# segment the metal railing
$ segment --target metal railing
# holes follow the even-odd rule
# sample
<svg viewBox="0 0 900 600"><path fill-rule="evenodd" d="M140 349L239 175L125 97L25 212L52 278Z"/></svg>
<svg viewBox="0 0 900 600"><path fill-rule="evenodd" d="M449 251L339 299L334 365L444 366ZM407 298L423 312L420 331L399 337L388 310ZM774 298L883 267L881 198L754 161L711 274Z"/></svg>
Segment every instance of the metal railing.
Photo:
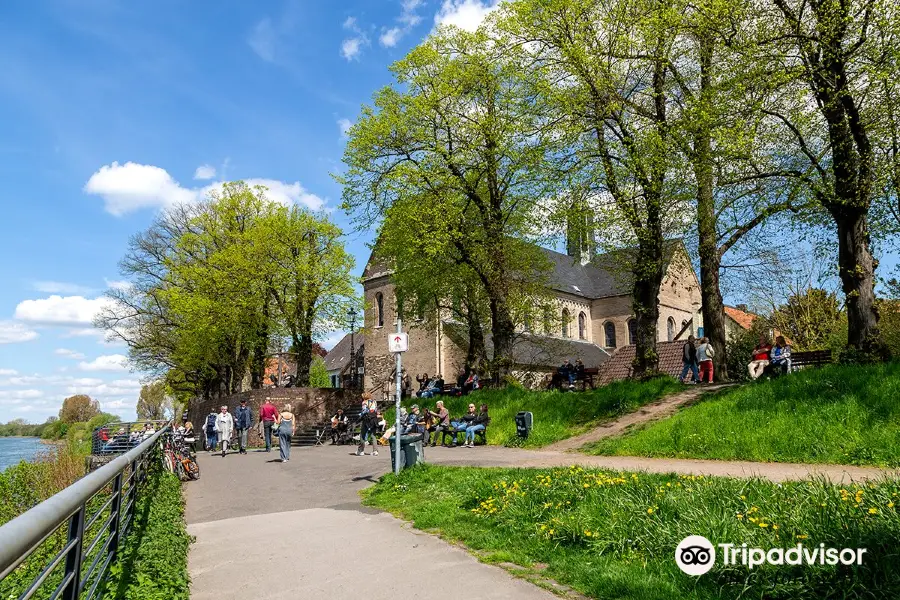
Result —
<svg viewBox="0 0 900 600"><path fill-rule="evenodd" d="M41 591L40 598L71 600L93 600L101 589L110 567L117 559L122 539L132 526L139 487L147 478L148 461L161 436L172 430L168 423L132 449L0 527L0 591L19 600L28 600ZM11 575L22 580L22 591L16 590L12 595L4 584ZM40 550L41 555L51 554L40 563L35 553Z"/></svg>
<svg viewBox="0 0 900 600"><path fill-rule="evenodd" d="M166 420L153 420L151 421L123 422L113 422L97 427L92 431L91 442L91 454L97 456L121 454L137 446L145 439L170 422Z"/></svg>

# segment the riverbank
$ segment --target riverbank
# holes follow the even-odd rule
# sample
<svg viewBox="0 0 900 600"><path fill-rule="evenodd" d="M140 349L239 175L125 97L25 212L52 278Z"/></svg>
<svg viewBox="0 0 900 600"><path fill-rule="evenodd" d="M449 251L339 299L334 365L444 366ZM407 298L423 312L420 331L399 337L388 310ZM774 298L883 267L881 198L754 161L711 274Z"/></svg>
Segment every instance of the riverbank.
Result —
<svg viewBox="0 0 900 600"><path fill-rule="evenodd" d="M31 462L38 458L41 454L53 450L48 447L41 438L34 437L30 437L8 436L10 437L0 437L0 472L22 461Z"/></svg>

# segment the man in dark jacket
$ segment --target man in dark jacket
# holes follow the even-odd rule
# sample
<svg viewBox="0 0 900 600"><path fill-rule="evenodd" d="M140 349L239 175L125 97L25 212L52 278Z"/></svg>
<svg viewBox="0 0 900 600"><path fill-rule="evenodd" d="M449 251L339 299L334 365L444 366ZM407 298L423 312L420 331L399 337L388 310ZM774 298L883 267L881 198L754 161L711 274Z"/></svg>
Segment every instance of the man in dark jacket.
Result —
<svg viewBox="0 0 900 600"><path fill-rule="evenodd" d="M683 382L689 370L692 372L692 383L697 383L699 377L696 344L695 346L696 338L691 334L683 346L682 356L683 368L679 381Z"/></svg>
<svg viewBox="0 0 900 600"><path fill-rule="evenodd" d="M251 409L247 406L247 402L246 398L242 398L240 402L240 406L236 409L234 414L235 426L239 435L239 450L241 454L247 454L246 449L248 441L248 432L252 425L252 414Z"/></svg>

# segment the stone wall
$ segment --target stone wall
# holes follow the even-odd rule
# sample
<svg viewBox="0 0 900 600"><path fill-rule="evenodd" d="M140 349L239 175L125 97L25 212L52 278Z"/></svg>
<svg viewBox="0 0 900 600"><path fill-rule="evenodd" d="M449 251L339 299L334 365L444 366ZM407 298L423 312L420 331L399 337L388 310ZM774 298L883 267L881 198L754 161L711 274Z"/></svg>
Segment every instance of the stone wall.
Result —
<svg viewBox="0 0 900 600"><path fill-rule="evenodd" d="M207 400L194 405L189 412L190 419L198 431L204 427L207 415L211 412L218 412L220 406L225 405L232 414L245 397L253 415L253 427L250 432L249 445L254 446L265 445L257 427L259 410L268 398L281 411L288 402L292 407L292 412L296 415L298 428L323 422L336 412L337 408L344 408L356 402L356 397L351 390L324 388L268 388L259 390L252 390L220 398Z"/></svg>

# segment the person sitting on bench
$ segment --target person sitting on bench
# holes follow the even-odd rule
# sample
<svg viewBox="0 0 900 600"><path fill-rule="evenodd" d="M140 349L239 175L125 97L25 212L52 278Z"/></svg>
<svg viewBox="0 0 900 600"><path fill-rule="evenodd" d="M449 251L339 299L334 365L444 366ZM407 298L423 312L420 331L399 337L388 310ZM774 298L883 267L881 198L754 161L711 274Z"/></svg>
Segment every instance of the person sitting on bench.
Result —
<svg viewBox="0 0 900 600"><path fill-rule="evenodd" d="M751 361L748 366L749 376L754 380L760 377L770 363L770 354L773 346L769 344L765 336L760 336L759 343L753 351Z"/></svg>
<svg viewBox="0 0 900 600"><path fill-rule="evenodd" d="M443 393L444 384L444 380L440 374L438 374L435 379L431 381L425 389L418 392L418 398L430 398Z"/></svg>
<svg viewBox="0 0 900 600"><path fill-rule="evenodd" d="M470 403L468 407L468 412L456 421L452 421L451 424L453 429L451 432L453 436L453 445L454 447L458 445L459 434L465 433L468 427L475 424L478 415L476 412L476 407L474 403Z"/></svg>
<svg viewBox="0 0 900 600"><path fill-rule="evenodd" d="M490 423L490 418L488 412L488 408L486 404L481 404L480 411L473 421L465 430L465 442L464 447L473 448L475 447L475 438L476 432L485 430L487 425Z"/></svg>
<svg viewBox="0 0 900 600"><path fill-rule="evenodd" d="M564 381L568 381L568 385L569 389L574 388L575 374L574 369L569 360L565 359L564 363L557 369L558 373L562 377Z"/></svg>
<svg viewBox="0 0 900 600"><path fill-rule="evenodd" d="M770 365L766 368L766 372L770 375L780 375L789 373L791 365L791 351L790 347L783 336L776 337L776 343L771 352Z"/></svg>
<svg viewBox="0 0 900 600"><path fill-rule="evenodd" d="M437 412L429 411L430 415L438 421L433 430L434 437L433 437L430 445L433 447L437 444L438 436L442 436L451 430L450 416L442 401L437 401L436 406Z"/></svg>
<svg viewBox="0 0 900 600"><path fill-rule="evenodd" d="M402 434L406 435L418 433L423 433L424 429L420 429L420 422L422 419L419 406L415 403L411 408L406 420L403 424L403 430Z"/></svg>
<svg viewBox="0 0 900 600"><path fill-rule="evenodd" d="M344 413L343 409L339 408L331 420L332 426L331 437L333 445L337 443L337 440L345 434L348 428L348 418Z"/></svg>
<svg viewBox="0 0 900 600"><path fill-rule="evenodd" d="M480 389L480 380L477 372L473 370L468 377L464 383L463 388L463 393L466 394L473 391Z"/></svg>
<svg viewBox="0 0 900 600"><path fill-rule="evenodd" d="M585 375L585 368L584 364L580 358L576 360L573 369L573 373L574 377L570 379L574 382L578 380L584 381Z"/></svg>

